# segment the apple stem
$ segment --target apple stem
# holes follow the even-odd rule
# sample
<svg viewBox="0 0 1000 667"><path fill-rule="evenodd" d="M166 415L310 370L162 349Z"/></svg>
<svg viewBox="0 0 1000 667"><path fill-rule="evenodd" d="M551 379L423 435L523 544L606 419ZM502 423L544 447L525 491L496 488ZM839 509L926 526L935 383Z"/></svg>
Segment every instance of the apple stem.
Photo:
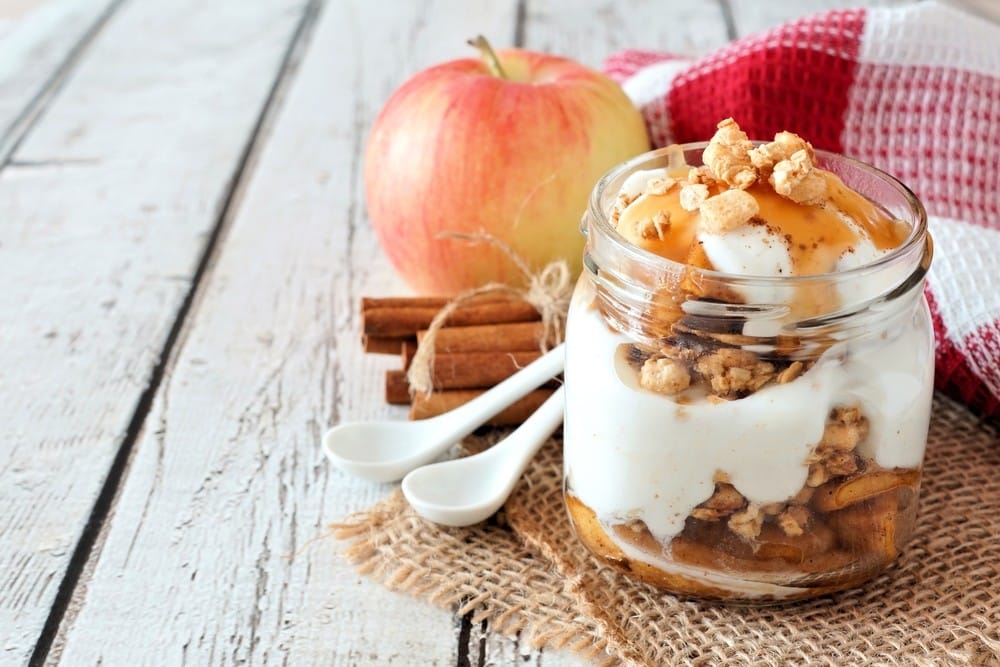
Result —
<svg viewBox="0 0 1000 667"><path fill-rule="evenodd" d="M468 44L478 49L480 54L491 74L497 77L504 79L508 78L500 63L499 59L497 55L486 38L482 35L478 35L473 39L467 40Z"/></svg>

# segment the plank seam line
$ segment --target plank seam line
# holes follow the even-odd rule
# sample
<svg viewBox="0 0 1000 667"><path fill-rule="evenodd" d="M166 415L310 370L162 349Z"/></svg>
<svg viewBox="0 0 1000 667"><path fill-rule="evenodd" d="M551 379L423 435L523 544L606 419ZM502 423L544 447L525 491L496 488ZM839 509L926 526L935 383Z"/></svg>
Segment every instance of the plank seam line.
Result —
<svg viewBox="0 0 1000 667"><path fill-rule="evenodd" d="M279 110L279 102L306 48L324 0L309 0L282 56L273 81L224 192L223 204L197 264L191 283L168 334L157 362L152 370L148 384L140 396L125 434L86 524L77 543L33 652L28 661L29 666L42 666L48 658L86 566L92 556L96 540L112 512L112 507L127 475L133 452L170 365L183 331L191 319L194 305L207 273L221 247L221 240L231 220L241 183L250 173L254 158L261 147L263 133Z"/></svg>
<svg viewBox="0 0 1000 667"><path fill-rule="evenodd" d="M527 0L518 0L516 7L514 41L515 48L524 48L525 44L526 21L527 9Z"/></svg>
<svg viewBox="0 0 1000 667"><path fill-rule="evenodd" d="M459 631L457 639L458 648L457 646L456 667L471 667L470 654L471 626L472 628L471 618L472 612L470 611L460 617Z"/></svg>
<svg viewBox="0 0 1000 667"><path fill-rule="evenodd" d="M480 624L479 650L480 652L477 667L485 667L486 665L487 641L486 640L488 628L488 621L484 618Z"/></svg>
<svg viewBox="0 0 1000 667"><path fill-rule="evenodd" d="M736 40L739 36L736 28L735 19L730 0L718 0L719 6L724 22L728 39L731 41Z"/></svg>
<svg viewBox="0 0 1000 667"><path fill-rule="evenodd" d="M85 32L50 76L12 121L8 128L0 137L0 170L8 166L13 155L43 115L46 109L69 80L83 53L96 38L126 0L114 0Z"/></svg>

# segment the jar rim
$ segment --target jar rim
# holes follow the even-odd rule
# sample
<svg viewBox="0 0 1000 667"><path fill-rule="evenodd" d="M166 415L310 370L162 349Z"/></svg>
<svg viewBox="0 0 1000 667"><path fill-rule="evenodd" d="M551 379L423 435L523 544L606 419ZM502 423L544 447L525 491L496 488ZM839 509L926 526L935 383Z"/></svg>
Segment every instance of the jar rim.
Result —
<svg viewBox="0 0 1000 667"><path fill-rule="evenodd" d="M646 250L626 240L611 223L601 204L602 197L610 184L637 170L640 165L668 155L679 148L683 151L704 150L709 141L674 144L645 152L613 167L600 178L591 193L588 203L588 213L599 229L616 247L616 251L644 264L674 270L695 271L700 276L738 284L768 286L775 285L789 286L849 279L868 275L911 254L916 247L924 246L924 255L932 252L927 226L928 222L925 208L912 190L898 179L887 172L855 158L826 150L814 149L821 161L839 160L851 165L887 184L902 196L915 222L903 243L870 262L846 270L812 275L776 276L739 274L690 266ZM765 141L753 141L753 145L763 145ZM586 226L582 226L583 234L587 234Z"/></svg>

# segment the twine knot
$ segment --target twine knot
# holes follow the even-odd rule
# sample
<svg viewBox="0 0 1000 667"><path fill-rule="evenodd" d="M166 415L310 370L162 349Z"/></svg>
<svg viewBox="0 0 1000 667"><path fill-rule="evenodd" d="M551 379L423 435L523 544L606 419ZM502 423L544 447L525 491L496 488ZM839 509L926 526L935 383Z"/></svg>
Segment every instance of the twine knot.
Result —
<svg viewBox="0 0 1000 667"><path fill-rule="evenodd" d="M476 243L490 243L505 253L525 277L527 286L522 289L507 284L495 282L461 292L440 310L430 324L414 355L407 376L411 393L431 394L433 390L432 370L437 333L456 309L475 298L487 294L504 294L521 299L533 306L541 316L543 334L540 340L540 350L545 352L553 345L562 342L570 299L572 294L571 273L564 259L551 262L538 271L532 271L525 261L504 242L491 234L446 233L439 237L470 241Z"/></svg>

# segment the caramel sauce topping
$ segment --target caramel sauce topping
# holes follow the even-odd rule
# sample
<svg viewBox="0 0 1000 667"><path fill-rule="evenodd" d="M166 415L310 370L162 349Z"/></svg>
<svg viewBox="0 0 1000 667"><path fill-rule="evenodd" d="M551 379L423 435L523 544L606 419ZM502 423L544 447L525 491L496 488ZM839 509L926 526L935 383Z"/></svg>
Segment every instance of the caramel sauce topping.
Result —
<svg viewBox="0 0 1000 667"><path fill-rule="evenodd" d="M704 166L696 168L684 164L680 150L668 154L668 167L651 175L642 193L622 193L610 215L621 235L634 245L688 267L667 310L674 311L689 297L741 302L740 294L722 283L704 276L694 269L715 269L704 239L731 236L733 243L762 243L767 255L756 256L756 249L731 246L738 258L743 251L748 261L769 262L775 257L777 273L794 276L811 276L835 273L845 266L858 266L872 259L872 246L880 255L904 243L910 228L843 183L837 175L817 167L812 145L790 132L779 133L771 143L754 145L731 119L726 119L703 153ZM829 311L841 300L835 283L799 284L789 304L795 316L806 317ZM857 251L861 253L853 262L850 256Z"/></svg>
<svg viewBox="0 0 1000 667"><path fill-rule="evenodd" d="M767 184L759 182L746 189L757 201L761 212L747 224L767 226L770 236L787 244L795 275L815 275L834 272L840 257L851 252L862 237L867 237L879 251L885 251L897 247L905 240L908 230L862 196L849 188L833 173L823 172L828 188L828 200L816 205L800 204L779 195ZM689 264L692 256L704 257L697 252L700 211L687 211L680 204L680 185L663 194L643 194L621 212L617 228L628 240L653 253L683 264ZM641 222L652 218L661 210L670 214L670 233L664 238L644 239L634 231ZM709 197L717 194L722 188L713 184L709 189Z"/></svg>

